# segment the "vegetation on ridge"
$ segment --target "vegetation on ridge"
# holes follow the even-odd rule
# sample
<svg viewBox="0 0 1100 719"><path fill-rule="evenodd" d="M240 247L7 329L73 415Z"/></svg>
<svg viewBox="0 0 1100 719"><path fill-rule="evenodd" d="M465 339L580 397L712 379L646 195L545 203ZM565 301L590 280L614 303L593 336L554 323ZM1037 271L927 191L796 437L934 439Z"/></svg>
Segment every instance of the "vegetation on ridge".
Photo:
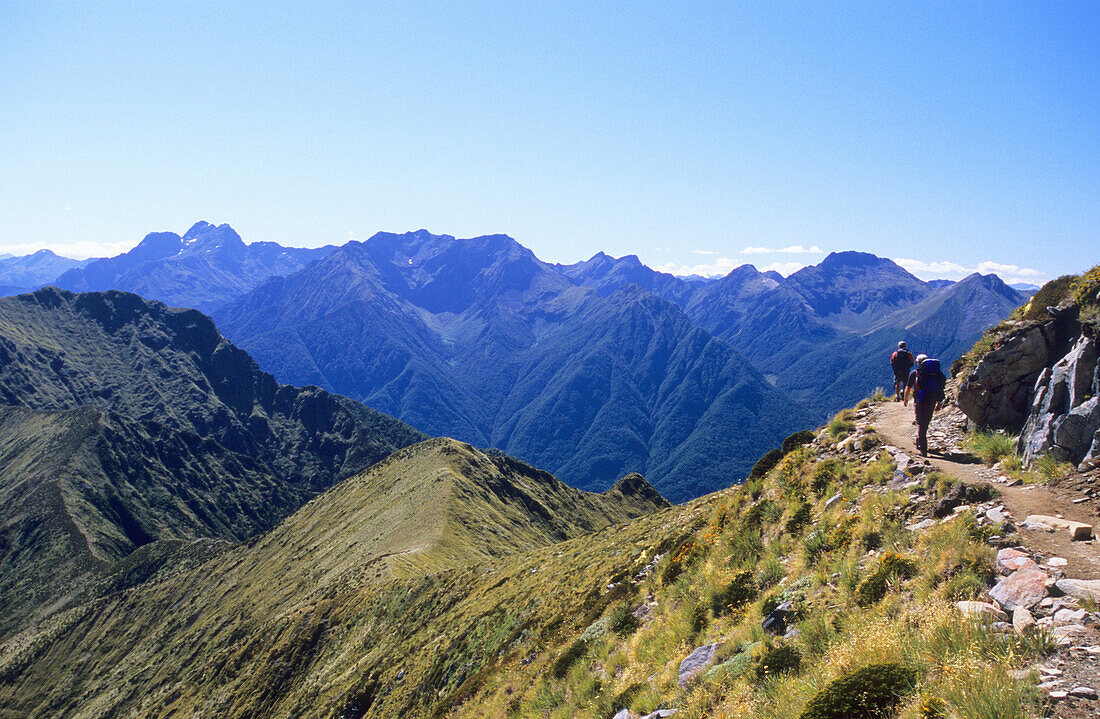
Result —
<svg viewBox="0 0 1100 719"><path fill-rule="evenodd" d="M519 554L403 579L366 581L361 561L328 564L309 536L325 520L326 497L318 498L266 539L222 553L199 567L80 608L0 649L0 705L23 716L166 715L373 717L377 716L608 717L624 706L643 713L662 706L680 708L679 716L812 717L831 695L857 704L865 676L891 675L899 688L888 701L863 707L908 719L927 716L926 707L942 707L961 719L995 716L1024 719L1036 707L1027 682L1010 678L1006 670L1028 665L1047 648L1043 635L1022 639L964 619L950 603L975 596L992 578L992 554L970 516L959 515L919 534L906 529L909 493L888 488L894 467L888 457L866 449L835 457L832 440L823 438L793 449L759 480L599 531ZM678 668L693 647L718 643L712 665L681 683ZM764 616L787 601L797 636L772 636L760 627ZM933 500L952 487L934 472L923 483ZM349 529L357 525L354 503L336 503ZM880 577L872 598L859 590L870 577Z"/></svg>

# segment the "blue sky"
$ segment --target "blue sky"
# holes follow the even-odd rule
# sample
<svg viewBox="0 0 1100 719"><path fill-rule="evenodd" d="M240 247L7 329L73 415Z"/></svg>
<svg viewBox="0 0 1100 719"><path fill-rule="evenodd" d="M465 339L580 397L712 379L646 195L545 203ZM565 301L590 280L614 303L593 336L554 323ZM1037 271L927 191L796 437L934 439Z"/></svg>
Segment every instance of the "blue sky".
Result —
<svg viewBox="0 0 1100 719"><path fill-rule="evenodd" d="M1087 2L647 3L275 3L14 3L0 0L0 253L47 247L76 256L115 254L153 230L183 231L198 219L232 224L246 240L308 246L419 228L461 236L506 232L549 261L575 262L602 250L673 271L723 272L743 262L789 271L834 250L858 249L897 259L921 276L954 276L978 269L1025 281L1079 271L1100 261L1100 12Z"/></svg>

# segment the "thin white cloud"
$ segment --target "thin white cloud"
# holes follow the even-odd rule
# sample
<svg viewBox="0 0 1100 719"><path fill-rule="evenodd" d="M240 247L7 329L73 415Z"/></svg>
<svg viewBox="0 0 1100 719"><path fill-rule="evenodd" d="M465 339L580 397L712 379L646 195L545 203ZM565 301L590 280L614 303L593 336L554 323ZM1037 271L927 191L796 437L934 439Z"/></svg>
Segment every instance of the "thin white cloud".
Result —
<svg viewBox="0 0 1100 719"><path fill-rule="evenodd" d="M807 263L795 262L775 262L765 266L758 268L761 272L772 271L777 272L785 277L807 266Z"/></svg>
<svg viewBox="0 0 1100 719"><path fill-rule="evenodd" d="M679 276L698 275L708 277L723 276L744 263L736 262L729 258L719 257L709 264L683 265L673 262L667 263L654 268L660 271Z"/></svg>
<svg viewBox="0 0 1100 719"><path fill-rule="evenodd" d="M919 278L925 280L940 279L959 280L976 272L983 274L995 273L1006 283L1022 283L1041 284L1049 278L1040 271L1035 269L990 261L979 262L975 267L967 267L956 262L946 261L929 262L908 258L895 258L894 262Z"/></svg>
<svg viewBox="0 0 1100 719"><path fill-rule="evenodd" d="M788 247L778 248L757 247L751 246L741 249L740 254L815 254L819 255L824 253L819 246L815 245L808 248L802 245L793 245Z"/></svg>
<svg viewBox="0 0 1100 719"><path fill-rule="evenodd" d="M48 249L61 256L77 259L85 259L93 257L108 257L117 255L130 250L135 246L135 242L96 242L88 240L77 240L66 242L50 242L43 244L12 244L4 245L0 250L17 256L32 254L43 248Z"/></svg>
<svg viewBox="0 0 1100 719"><path fill-rule="evenodd" d="M717 255L718 253L717 251L703 250L692 250L693 254L704 255Z"/></svg>
<svg viewBox="0 0 1100 719"><path fill-rule="evenodd" d="M730 258L720 257L710 263L691 265L684 265L673 262L658 266L653 269L678 276L697 275L708 277L719 277L724 276L744 263ZM794 262L775 262L768 265L756 268L761 272L774 271L786 276L806 266L806 263Z"/></svg>

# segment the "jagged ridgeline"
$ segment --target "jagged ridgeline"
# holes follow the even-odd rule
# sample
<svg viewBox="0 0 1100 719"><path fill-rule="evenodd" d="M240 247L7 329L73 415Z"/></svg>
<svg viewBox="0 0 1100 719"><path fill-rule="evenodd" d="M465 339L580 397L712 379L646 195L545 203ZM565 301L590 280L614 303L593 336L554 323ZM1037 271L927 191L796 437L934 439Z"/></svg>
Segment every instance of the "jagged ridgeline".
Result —
<svg viewBox="0 0 1100 719"><path fill-rule="evenodd" d="M486 455L454 440L434 439L400 450L378 465L319 496L262 537L150 582L71 610L0 646L0 704L11 716L220 717L609 717L626 708L636 716L671 706L685 715L827 719L855 716L992 716L1023 719L1037 712L1025 685L1007 670L1035 661L1041 648L963 618L952 603L978 595L993 574L993 553L981 540L995 528L977 526L970 511L917 532L905 526L925 516L952 482L913 461L901 470L876 438L867 408L849 414L863 442L841 448L828 431L790 448L770 470L742 486L669 508L639 477L628 477L602 497L573 490L514 460ZM1005 710L977 715L975 705Z"/></svg>
<svg viewBox="0 0 1100 719"><path fill-rule="evenodd" d="M772 385L728 344L695 325L679 307L638 287L626 286L607 296L577 283L506 235L461 239L419 231L400 235L380 233L366 242L351 242L292 276L271 279L213 314L223 331L284 382L317 384L362 401L426 431L501 450L547 470L573 486L600 491L628 472L640 472L671 500L682 501L727 486L745 477L757 457L790 433L813 422L810 413Z"/></svg>
<svg viewBox="0 0 1100 719"><path fill-rule="evenodd" d="M218 333L211 320L195 310L178 310L122 292L76 294L49 288L26 295L0 299L0 404L0 478L0 635L8 634L30 618L42 616L79 600L119 560L152 541L206 538L239 541L271 527L313 495L381 460L395 450L425 438L419 431L350 400L318 389L282 386Z"/></svg>

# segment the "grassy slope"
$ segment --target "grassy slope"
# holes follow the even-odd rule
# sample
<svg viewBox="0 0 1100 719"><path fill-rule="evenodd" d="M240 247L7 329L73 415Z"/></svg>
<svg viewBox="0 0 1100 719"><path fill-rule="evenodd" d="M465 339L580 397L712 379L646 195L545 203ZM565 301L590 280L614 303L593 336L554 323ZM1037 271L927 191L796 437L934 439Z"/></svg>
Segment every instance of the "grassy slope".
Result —
<svg viewBox="0 0 1100 719"><path fill-rule="evenodd" d="M427 716L452 712L461 716L601 717L627 704L637 711L670 705L683 708L682 716L797 716L812 694L835 677L875 661L900 661L918 671L919 685L903 702L902 717L917 717L921 704L939 698L959 717L1023 717L1033 706L1023 684L1007 677L1006 670L1034 660L1035 647L959 619L947 602L977 594L991 575L991 552L964 516L919 535L906 530L909 494L885 489L892 467L871 448L839 462L822 461L829 443L794 451L761 481L539 549L415 577L378 582L371 574L372 551L408 547L402 527L418 519L414 511L386 537L363 531L356 498L365 493L386 502L396 496L401 457L315 501L267 536L158 583L120 593L62 616L0 651L0 716L226 716ZM779 599L794 599L802 611L799 638L790 642L803 656L797 674L755 677L753 660L762 650L761 614ZM861 607L858 587L877 566L883 549L919 560L914 578L890 577L883 599ZM693 646L718 641L727 671L677 689L676 668ZM413 463L422 486L434 486L455 464L490 467L460 444L436 443L434 470ZM742 571L749 571L757 596L733 610L711 599ZM651 617L636 628L620 619L644 602ZM658 554L665 555L645 578L629 580ZM432 536L446 536L448 521L436 518ZM946 487L934 476L926 484L933 497ZM1004 704L993 714L980 714L998 700Z"/></svg>
<svg viewBox="0 0 1100 719"><path fill-rule="evenodd" d="M44 411L0 406L0 602L7 610L0 615L0 637L73 602L114 563L141 546L160 539L218 538L241 541L279 522L283 507L301 505L307 494L278 478L257 462L190 433L170 431L158 423L136 421L89 406L74 410Z"/></svg>

